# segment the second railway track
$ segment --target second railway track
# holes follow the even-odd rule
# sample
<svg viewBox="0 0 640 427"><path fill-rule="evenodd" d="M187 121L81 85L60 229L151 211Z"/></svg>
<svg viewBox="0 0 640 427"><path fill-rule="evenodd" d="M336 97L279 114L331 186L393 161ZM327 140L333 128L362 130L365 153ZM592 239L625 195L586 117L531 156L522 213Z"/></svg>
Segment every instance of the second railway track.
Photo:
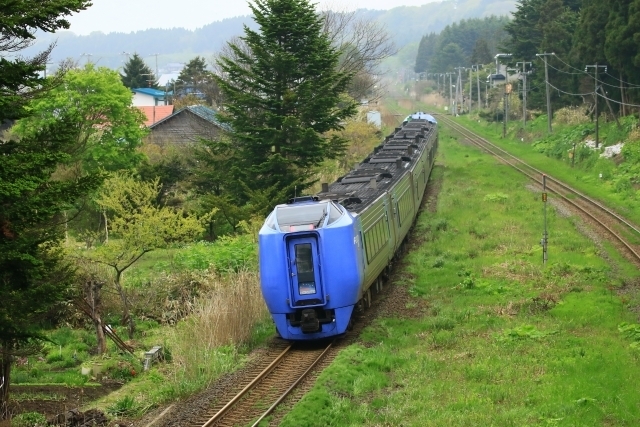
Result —
<svg viewBox="0 0 640 427"><path fill-rule="evenodd" d="M546 190L557 195L561 200L570 205L589 218L605 231L622 247L624 251L636 264L640 266L640 227L605 206L601 203L589 197L551 176L537 169L509 153L505 150L467 129L449 117L442 115L438 115L439 120L464 137L470 143L475 145L484 151L494 156L504 163L518 170L542 187L543 175L546 179Z"/></svg>

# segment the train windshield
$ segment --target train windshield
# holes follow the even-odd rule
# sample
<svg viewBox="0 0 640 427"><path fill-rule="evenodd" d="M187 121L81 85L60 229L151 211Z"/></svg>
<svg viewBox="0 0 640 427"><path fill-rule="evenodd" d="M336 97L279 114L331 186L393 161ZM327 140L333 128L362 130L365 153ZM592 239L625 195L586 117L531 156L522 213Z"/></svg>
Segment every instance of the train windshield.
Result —
<svg viewBox="0 0 640 427"><path fill-rule="evenodd" d="M281 231L286 232L290 232L310 230L321 228L328 213L328 203L314 203L310 204L294 205L279 207L276 210L276 216L278 225Z"/></svg>

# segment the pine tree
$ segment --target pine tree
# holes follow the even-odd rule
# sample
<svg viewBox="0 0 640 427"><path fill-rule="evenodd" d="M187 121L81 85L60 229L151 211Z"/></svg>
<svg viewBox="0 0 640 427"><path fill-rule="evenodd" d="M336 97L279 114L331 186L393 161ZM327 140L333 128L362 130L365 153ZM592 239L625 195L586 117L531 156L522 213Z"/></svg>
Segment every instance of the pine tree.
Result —
<svg viewBox="0 0 640 427"><path fill-rule="evenodd" d="M491 63L493 59L487 42L485 38L480 38L476 40L476 41L471 58L471 64L486 64Z"/></svg>
<svg viewBox="0 0 640 427"><path fill-rule="evenodd" d="M227 100L222 120L231 126L235 157L234 167L230 172L235 182L236 194L273 204L293 195L296 185L298 194L312 184L314 168L328 158L335 158L344 152L346 141L336 136L328 137L325 132L341 128L341 121L355 113L355 102L343 96L352 76L335 70L340 56L324 32L321 20L308 0L257 0L250 6L260 30L254 31L245 26L245 35L241 38L248 48L242 49L237 45L229 44L234 57L222 56L218 62L224 77L215 77Z"/></svg>
<svg viewBox="0 0 640 427"><path fill-rule="evenodd" d="M213 77L213 73L207 69L205 58L198 56L189 61L181 71L175 83L176 97L182 97L188 95L193 95L200 99L204 98L210 105L219 91L218 87Z"/></svg>
<svg viewBox="0 0 640 427"><path fill-rule="evenodd" d="M131 89L142 88L158 88L157 78L151 69L136 52L134 53L123 67L124 75L121 75L122 81L125 86Z"/></svg>
<svg viewBox="0 0 640 427"><path fill-rule="evenodd" d="M100 176L91 175L68 180L52 179L53 172L68 159L71 144L77 131L77 117L69 117L66 112L60 110L57 122L43 127L37 134L19 141L0 141L0 376L4 382L0 390L0 418L6 417L11 375L12 357L28 349L41 338L40 330L46 311L61 301L69 287L71 270L64 265L55 245L61 237L59 213L99 184ZM38 74L45 69L52 47L30 59L15 54L32 44L37 30L52 33L61 28L69 28L69 22L63 17L87 8L91 3L86 0L14 0L3 3L0 18L0 123L12 122L29 114L27 104L61 82L55 79L45 79Z"/></svg>

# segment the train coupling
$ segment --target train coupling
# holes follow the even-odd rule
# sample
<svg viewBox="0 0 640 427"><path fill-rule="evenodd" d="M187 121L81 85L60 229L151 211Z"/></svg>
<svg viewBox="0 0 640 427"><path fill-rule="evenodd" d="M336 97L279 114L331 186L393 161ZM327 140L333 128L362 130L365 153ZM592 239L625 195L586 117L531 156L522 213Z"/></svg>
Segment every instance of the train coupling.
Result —
<svg viewBox="0 0 640 427"><path fill-rule="evenodd" d="M320 322L317 316L316 310L312 309L306 309L302 310L301 317L301 328L303 333L309 333L316 332L320 330Z"/></svg>

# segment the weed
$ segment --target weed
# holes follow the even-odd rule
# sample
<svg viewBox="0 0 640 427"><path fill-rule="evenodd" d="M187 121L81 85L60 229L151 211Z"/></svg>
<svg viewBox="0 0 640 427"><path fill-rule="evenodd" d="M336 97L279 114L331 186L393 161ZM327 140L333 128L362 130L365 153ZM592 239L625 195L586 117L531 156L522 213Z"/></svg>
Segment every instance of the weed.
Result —
<svg viewBox="0 0 640 427"><path fill-rule="evenodd" d="M135 415L138 411L138 406L134 397L126 395L115 403L107 408L107 414L115 416L131 416Z"/></svg>
<svg viewBox="0 0 640 427"><path fill-rule="evenodd" d="M505 329L502 333L497 335L496 338L499 341L509 341L525 339L538 339L543 338L547 336L552 335L557 333L557 331L553 331L545 332L540 331L532 325L524 325L509 329Z"/></svg>
<svg viewBox="0 0 640 427"><path fill-rule="evenodd" d="M11 424L12 427L43 427L47 425L47 421L45 415L40 413L34 412L28 412L21 414L17 415L12 419Z"/></svg>
<svg viewBox="0 0 640 427"><path fill-rule="evenodd" d="M433 228L437 231L447 231L448 227L448 222L446 218L437 218L434 222Z"/></svg>

